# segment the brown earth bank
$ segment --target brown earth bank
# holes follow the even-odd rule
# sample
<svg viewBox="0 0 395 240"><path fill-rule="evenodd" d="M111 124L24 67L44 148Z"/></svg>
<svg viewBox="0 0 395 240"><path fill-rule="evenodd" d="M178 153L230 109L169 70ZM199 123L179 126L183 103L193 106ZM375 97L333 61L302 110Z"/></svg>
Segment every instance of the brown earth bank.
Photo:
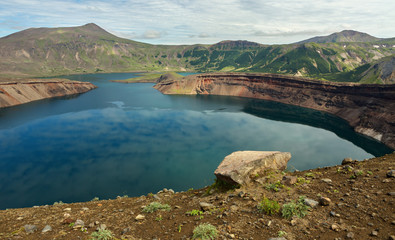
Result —
<svg viewBox="0 0 395 240"><path fill-rule="evenodd" d="M355 131L373 138L385 144L395 150L395 84L382 85L374 84L340 83L321 81L284 75L272 74L228 73L214 73L212 74L204 74L192 75L179 79L168 79L161 81L154 87L165 94L203 94L235 96L268 100L309 108L330 113L344 119L353 127Z"/></svg>
<svg viewBox="0 0 395 240"><path fill-rule="evenodd" d="M115 199L66 204L60 204L18 209L0 210L0 239L107 239L105 238L91 238L92 234L98 234L97 229L107 229L113 237L109 239L192 239L194 228L203 223L209 223L218 229L218 239L261 239L266 240L281 236L286 240L299 239L395 239L395 152L381 157L360 161L347 160L341 165L296 172L265 171L253 174L250 183L239 188L222 192L217 185L200 189L176 193L172 190L165 189L155 194L130 198L126 196ZM310 201L306 216L287 219L282 216L282 210L271 215L259 210L258 206L263 198L277 201L283 210L285 204L304 195ZM170 205L167 211L159 210L149 213L144 211L144 207L154 202Z"/></svg>
<svg viewBox="0 0 395 240"><path fill-rule="evenodd" d="M65 79L0 79L0 108L9 107L26 103L38 100L49 98L59 97L78 94L86 92L96 88L96 86L90 83L86 82L73 81Z"/></svg>

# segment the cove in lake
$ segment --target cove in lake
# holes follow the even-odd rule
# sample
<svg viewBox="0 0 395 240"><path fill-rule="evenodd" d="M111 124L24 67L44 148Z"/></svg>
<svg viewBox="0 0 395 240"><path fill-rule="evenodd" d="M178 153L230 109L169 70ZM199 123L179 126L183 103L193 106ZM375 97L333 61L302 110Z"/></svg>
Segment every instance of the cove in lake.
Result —
<svg viewBox="0 0 395 240"><path fill-rule="evenodd" d="M178 191L201 187L211 184L215 178L213 172L226 155L239 150L274 150L291 152L292 158L288 165L299 170L339 164L345 156L360 160L393 152L388 148L373 140L355 133L343 120L322 112L266 101L232 97L208 96L174 96L164 95L152 88L153 84L147 83L126 84L109 82L109 80L126 79L137 75L130 73L114 73L65 76L70 79L89 81L100 88L81 95L67 98L45 100L11 108L0 110L0 209L48 204L58 201L68 202L87 201L95 197L102 199L114 198L118 195L137 196L157 191L166 187Z"/></svg>

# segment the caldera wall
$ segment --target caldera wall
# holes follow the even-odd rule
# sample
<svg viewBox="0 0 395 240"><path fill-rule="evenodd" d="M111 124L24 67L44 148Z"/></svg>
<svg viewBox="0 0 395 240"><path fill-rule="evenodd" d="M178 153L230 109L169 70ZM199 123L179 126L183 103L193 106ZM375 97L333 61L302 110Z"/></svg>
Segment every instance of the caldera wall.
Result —
<svg viewBox="0 0 395 240"><path fill-rule="evenodd" d="M84 82L72 81L64 79L51 79L47 80L43 79L37 80L38 79L25 80L10 80L4 79L0 81L0 108L8 107L26 103L34 101L48 98L59 97L78 94L86 92L96 88L96 86L88 82Z"/></svg>
<svg viewBox="0 0 395 240"><path fill-rule="evenodd" d="M334 114L346 120L358 132L376 139L382 142L393 149L395 149L395 85L381 85L346 83L339 83L320 81L275 74L266 74L225 73L221 74L203 74L187 76L181 79L168 79L158 83L155 88L166 94L203 94L235 96L262 99L300 106Z"/></svg>

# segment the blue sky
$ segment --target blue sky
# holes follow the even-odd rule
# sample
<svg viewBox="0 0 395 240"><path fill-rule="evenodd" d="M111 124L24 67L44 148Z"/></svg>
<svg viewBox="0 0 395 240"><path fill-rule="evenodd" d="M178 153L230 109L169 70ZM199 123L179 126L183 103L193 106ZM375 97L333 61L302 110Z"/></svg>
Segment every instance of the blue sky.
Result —
<svg viewBox="0 0 395 240"><path fill-rule="evenodd" d="M143 42L158 44L190 44L201 43L205 44L214 43L224 40L248 40L266 44L291 43L315 36L325 35L347 29L365 32L374 36L386 38L395 36L395 0L378 0L374 1L358 0L230 0L80 0L1 0L0 5L0 37L25 29L33 27L61 27L78 26L93 22L110 32L118 36Z"/></svg>

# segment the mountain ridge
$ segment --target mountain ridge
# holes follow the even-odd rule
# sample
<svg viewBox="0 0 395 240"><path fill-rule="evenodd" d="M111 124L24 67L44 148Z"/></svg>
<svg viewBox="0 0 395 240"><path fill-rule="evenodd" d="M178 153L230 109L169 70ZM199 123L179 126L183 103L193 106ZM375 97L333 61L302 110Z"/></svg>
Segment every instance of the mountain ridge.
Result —
<svg viewBox="0 0 395 240"><path fill-rule="evenodd" d="M0 71L3 75L14 76L53 76L66 74L106 72L155 71L176 71L225 72L229 71L242 72L260 72L277 73L320 78L325 74L334 74L340 72L349 72L365 64L373 62L381 58L395 54L395 38L387 39L372 38L379 40L372 42L357 42L339 43L335 42L323 43L310 42L298 44L268 45L243 40L235 41L226 40L212 45L153 45L115 36L94 23L90 23L77 27L47 28L31 28L0 38Z"/></svg>
<svg viewBox="0 0 395 240"><path fill-rule="evenodd" d="M378 38L370 35L366 33L360 32L353 30L343 30L343 31L330 34L331 35L323 36L318 36L301 41L296 43L296 44L300 44L312 42L318 43L349 42L373 42L385 39L383 38Z"/></svg>

